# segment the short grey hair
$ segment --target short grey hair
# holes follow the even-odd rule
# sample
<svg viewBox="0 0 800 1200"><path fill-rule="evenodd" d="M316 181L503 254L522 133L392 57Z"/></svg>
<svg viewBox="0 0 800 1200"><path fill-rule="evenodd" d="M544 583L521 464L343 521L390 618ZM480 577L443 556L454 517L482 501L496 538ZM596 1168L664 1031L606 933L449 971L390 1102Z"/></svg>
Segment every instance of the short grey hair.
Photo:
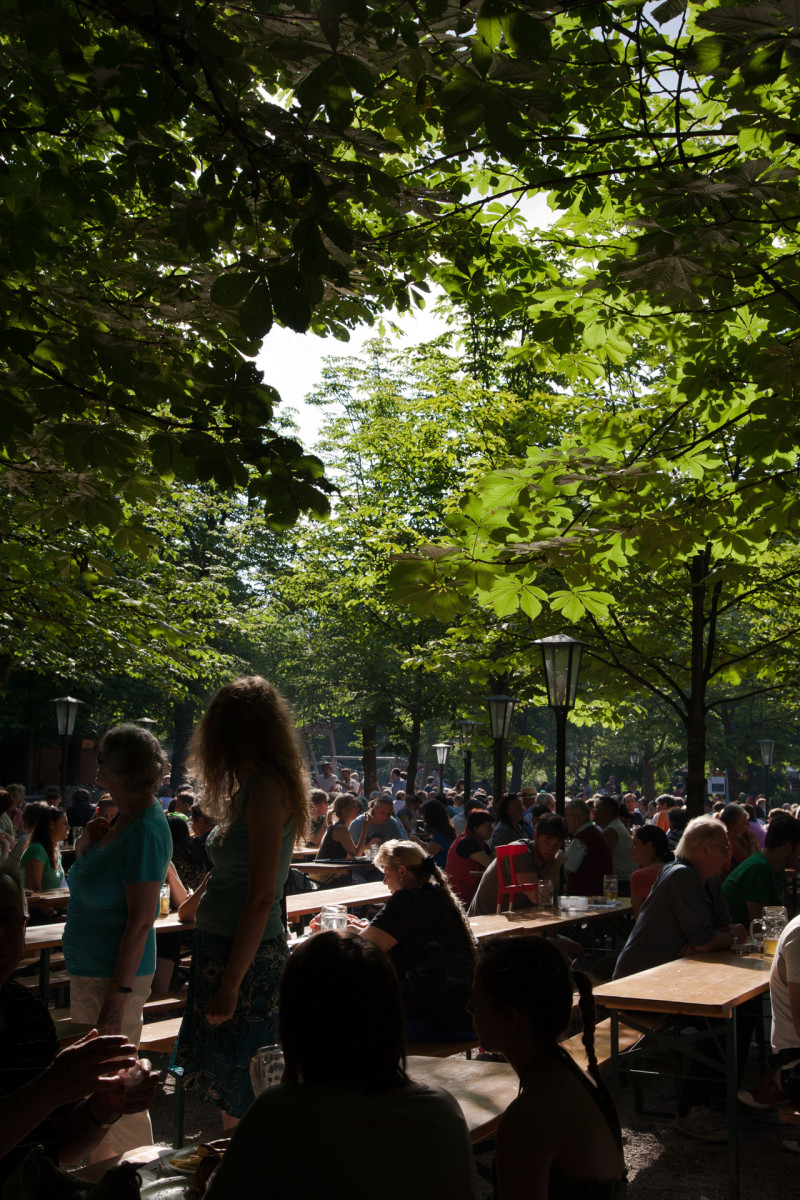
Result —
<svg viewBox="0 0 800 1200"><path fill-rule="evenodd" d="M167 757L157 739L147 730L135 724L123 724L113 728L103 736L97 759L109 777L117 780L131 792L140 793L154 791L164 775L169 764Z"/></svg>
<svg viewBox="0 0 800 1200"><path fill-rule="evenodd" d="M580 800L574 799L566 802L565 810L574 810L581 813L587 822L590 818L590 812L587 802Z"/></svg>
<svg viewBox="0 0 800 1200"><path fill-rule="evenodd" d="M720 833L727 838L727 833L724 824L718 819L708 815L693 818L688 824L675 850L675 857L691 858L699 849L700 845L719 839Z"/></svg>

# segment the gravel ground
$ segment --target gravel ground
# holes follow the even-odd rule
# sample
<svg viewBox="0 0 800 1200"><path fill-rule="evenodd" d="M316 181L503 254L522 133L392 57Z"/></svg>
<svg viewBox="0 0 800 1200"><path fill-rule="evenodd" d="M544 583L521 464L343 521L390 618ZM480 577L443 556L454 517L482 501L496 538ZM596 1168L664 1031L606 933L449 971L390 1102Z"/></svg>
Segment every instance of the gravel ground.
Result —
<svg viewBox="0 0 800 1200"><path fill-rule="evenodd" d="M625 1137L625 1154L630 1183L629 1198L635 1200L727 1200L727 1146L697 1142L675 1133L670 1116L652 1114L669 1112L674 1104L674 1090L667 1080L652 1079L647 1082L644 1096L645 1114L636 1114L632 1088L622 1094L621 1113ZM793 1136L792 1128L779 1122L776 1113L757 1113L740 1108L740 1142L741 1200L766 1200L773 1197L791 1198L799 1194L798 1177L800 1158L783 1149L781 1142ZM221 1120L217 1109L188 1092L186 1100L185 1139L188 1144L221 1136ZM169 1080L166 1093L158 1098L152 1111L155 1142L169 1146L172 1132L172 1084ZM757 1077L756 1052L745 1082L754 1083ZM479 1153L477 1161L487 1168L491 1161L491 1152ZM488 1185L483 1185L482 1196L490 1196Z"/></svg>

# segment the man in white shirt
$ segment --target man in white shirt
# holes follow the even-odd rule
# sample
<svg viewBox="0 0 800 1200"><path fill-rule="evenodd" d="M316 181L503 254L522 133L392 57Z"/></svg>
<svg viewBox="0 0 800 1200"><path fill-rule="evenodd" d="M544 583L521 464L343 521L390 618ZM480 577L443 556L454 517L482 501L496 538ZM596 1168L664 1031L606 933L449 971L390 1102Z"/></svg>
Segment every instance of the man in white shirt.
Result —
<svg viewBox="0 0 800 1200"><path fill-rule="evenodd" d="M321 774L317 778L317 787L329 794L336 788L340 781L337 776L333 774L330 761L326 761L321 764Z"/></svg>
<svg viewBox="0 0 800 1200"><path fill-rule="evenodd" d="M361 785L357 778L353 776L351 770L346 767L342 767L342 790L357 796L361 794Z"/></svg>
<svg viewBox="0 0 800 1200"><path fill-rule="evenodd" d="M765 1110L789 1099L800 1109L800 915L787 924L780 937L770 972L770 994L772 1009L770 1072L753 1091L739 1091L739 1099L750 1107ZM800 1141L791 1140L782 1142L783 1147L800 1154Z"/></svg>

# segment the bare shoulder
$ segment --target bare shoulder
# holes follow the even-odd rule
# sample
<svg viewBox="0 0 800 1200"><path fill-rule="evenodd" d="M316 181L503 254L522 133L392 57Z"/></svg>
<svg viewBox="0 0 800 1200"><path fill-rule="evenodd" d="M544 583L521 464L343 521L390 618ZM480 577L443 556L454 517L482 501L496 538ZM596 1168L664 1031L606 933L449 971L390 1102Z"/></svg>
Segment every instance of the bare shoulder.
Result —
<svg viewBox="0 0 800 1200"><path fill-rule="evenodd" d="M244 815L248 825L267 823L284 825L291 814L290 794L286 782L277 776L266 775L262 773L251 777L247 785L247 806Z"/></svg>
<svg viewBox="0 0 800 1200"><path fill-rule="evenodd" d="M252 775L247 784L248 802L248 809L254 805L259 807L284 806L289 797L289 790L284 780L279 776L260 773Z"/></svg>

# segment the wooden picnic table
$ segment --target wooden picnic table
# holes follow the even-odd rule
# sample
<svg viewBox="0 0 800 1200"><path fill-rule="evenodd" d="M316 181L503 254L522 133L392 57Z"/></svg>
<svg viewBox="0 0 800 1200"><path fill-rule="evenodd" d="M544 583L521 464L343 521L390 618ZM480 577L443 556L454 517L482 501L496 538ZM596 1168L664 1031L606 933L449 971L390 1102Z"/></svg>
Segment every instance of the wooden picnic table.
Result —
<svg viewBox="0 0 800 1200"><path fill-rule="evenodd" d="M339 870L346 871L358 868L367 868L375 866L370 859L363 858L361 859L343 859L339 860L331 859L315 859L302 862L291 863L297 870L310 872L316 869L323 870Z"/></svg>
<svg viewBox="0 0 800 1200"><path fill-rule="evenodd" d="M286 898L287 915L291 924L297 917L319 913L323 906L330 904L343 904L349 907L386 902L391 894L382 878L374 882L326 889L292 895Z"/></svg>
<svg viewBox="0 0 800 1200"><path fill-rule="evenodd" d="M61 921L27 927L25 937L25 951L39 952L39 994L43 1002L47 1002L49 987L50 955L52 951L61 949L65 923ZM154 920L154 928L157 935L164 932L189 931L194 930L194 922L180 922L177 911Z"/></svg>
<svg viewBox="0 0 800 1200"><path fill-rule="evenodd" d="M667 1045L675 1048L675 1034L656 1032L637 1019L637 1012L648 1012L693 1016L723 1023L727 1100L728 1142L728 1176L730 1200L738 1200L739 1190L736 1015L739 1006L768 990L772 957L758 954L742 955L730 951L687 956L594 988L595 999L611 1011L611 1054L612 1088L619 1093L619 1022L623 1023L647 1035L655 1047ZM689 1039L682 1039L681 1048L690 1058L694 1057L690 1048L683 1044Z"/></svg>
<svg viewBox="0 0 800 1200"><path fill-rule="evenodd" d="M457 1101L465 1118L473 1145L495 1132L500 1118L519 1090L519 1080L513 1068L507 1063L487 1062L448 1057L443 1058L411 1056L407 1059L407 1072L414 1081L446 1089Z"/></svg>
<svg viewBox="0 0 800 1200"><path fill-rule="evenodd" d="M66 908L69 900L69 890L66 888L41 891L26 891L26 896L29 906L38 906L43 905L60 908Z"/></svg>
<svg viewBox="0 0 800 1200"><path fill-rule="evenodd" d="M576 924L592 923L626 915L631 911L630 899L619 900L613 908L588 909L579 913L561 914L555 907L531 908L519 911L470 917L469 922L478 943L497 937L540 935L544 932Z"/></svg>

